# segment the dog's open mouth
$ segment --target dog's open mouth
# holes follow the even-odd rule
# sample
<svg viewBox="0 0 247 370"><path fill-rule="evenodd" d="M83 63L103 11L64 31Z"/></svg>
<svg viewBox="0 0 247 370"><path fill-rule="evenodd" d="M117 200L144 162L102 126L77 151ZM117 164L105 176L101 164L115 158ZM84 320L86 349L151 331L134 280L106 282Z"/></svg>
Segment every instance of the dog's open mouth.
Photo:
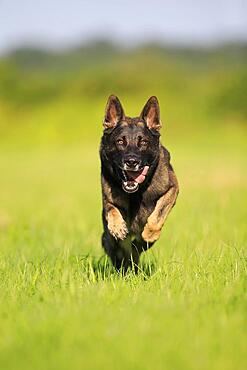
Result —
<svg viewBox="0 0 247 370"><path fill-rule="evenodd" d="M149 166L145 166L144 168L138 171L131 171L127 170L123 171L123 175L124 179L122 184L123 190L129 193L133 193L137 191L139 187L139 184L143 183L147 174L148 170L149 170Z"/></svg>

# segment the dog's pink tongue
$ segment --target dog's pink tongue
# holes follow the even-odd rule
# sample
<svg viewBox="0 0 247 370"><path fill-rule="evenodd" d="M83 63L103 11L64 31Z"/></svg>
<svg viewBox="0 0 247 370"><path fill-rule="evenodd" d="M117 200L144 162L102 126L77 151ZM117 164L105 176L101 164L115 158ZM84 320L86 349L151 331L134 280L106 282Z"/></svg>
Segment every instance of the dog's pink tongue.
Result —
<svg viewBox="0 0 247 370"><path fill-rule="evenodd" d="M141 184L145 179L145 177L148 171L149 167L150 166L145 166L142 171L141 173L137 174L136 178L135 176L132 176L132 177L137 183Z"/></svg>

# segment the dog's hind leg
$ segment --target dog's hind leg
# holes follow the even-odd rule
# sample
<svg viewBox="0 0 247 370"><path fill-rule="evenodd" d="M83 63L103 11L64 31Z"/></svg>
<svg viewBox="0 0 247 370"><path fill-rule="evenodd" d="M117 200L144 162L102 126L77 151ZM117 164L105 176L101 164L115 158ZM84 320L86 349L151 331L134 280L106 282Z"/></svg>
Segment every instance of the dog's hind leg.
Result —
<svg viewBox="0 0 247 370"><path fill-rule="evenodd" d="M105 250L105 251L110 258L114 266L118 271L122 270L123 272L127 271L128 268L131 264L131 242L128 237L123 241L119 240L117 240L107 231L105 231L102 236L102 245Z"/></svg>

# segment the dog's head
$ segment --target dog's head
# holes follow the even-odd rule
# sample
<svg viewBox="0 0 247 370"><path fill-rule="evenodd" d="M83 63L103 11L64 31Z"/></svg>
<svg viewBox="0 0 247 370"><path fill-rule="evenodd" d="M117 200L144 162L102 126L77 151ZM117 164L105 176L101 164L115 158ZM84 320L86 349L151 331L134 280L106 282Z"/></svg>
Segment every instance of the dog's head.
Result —
<svg viewBox="0 0 247 370"><path fill-rule="evenodd" d="M133 118L125 116L123 108L117 96L111 95L108 100L106 107L104 122L104 131L101 149L103 153L104 161L107 161L107 165L111 167L114 174L122 184L123 190L129 193L133 193L137 191L139 187L150 173L150 169L157 163L157 159L159 155L159 139L160 135L159 131L161 127L159 105L157 98L153 96L146 103L139 117Z"/></svg>

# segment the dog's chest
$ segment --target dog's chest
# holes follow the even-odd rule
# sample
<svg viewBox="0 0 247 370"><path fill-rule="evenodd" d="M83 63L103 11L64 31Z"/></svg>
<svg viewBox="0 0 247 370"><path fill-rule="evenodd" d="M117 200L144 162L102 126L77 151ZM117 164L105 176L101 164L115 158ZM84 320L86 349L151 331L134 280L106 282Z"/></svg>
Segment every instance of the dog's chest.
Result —
<svg viewBox="0 0 247 370"><path fill-rule="evenodd" d="M153 211L155 207L155 203L154 201L150 201L148 202L142 199L143 200L130 200L129 206L127 210L126 211L126 221L129 229L131 233L135 235L140 234L141 234L146 223L148 218Z"/></svg>

